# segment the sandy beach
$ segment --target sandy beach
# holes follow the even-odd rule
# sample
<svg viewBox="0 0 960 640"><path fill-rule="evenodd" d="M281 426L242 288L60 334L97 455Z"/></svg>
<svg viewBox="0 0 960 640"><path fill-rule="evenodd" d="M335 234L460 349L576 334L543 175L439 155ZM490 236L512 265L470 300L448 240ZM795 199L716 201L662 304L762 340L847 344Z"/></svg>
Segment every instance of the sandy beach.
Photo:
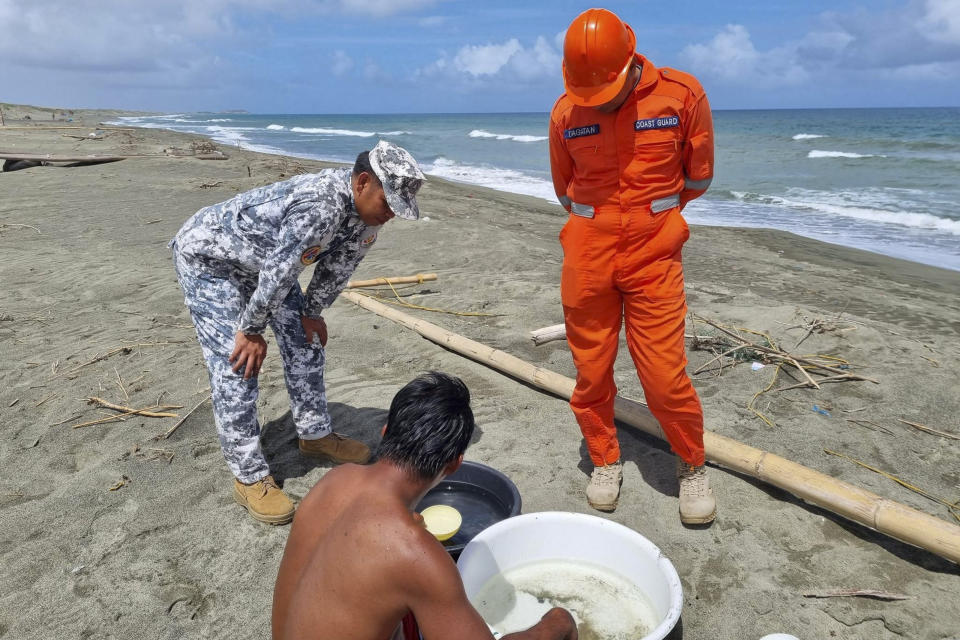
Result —
<svg viewBox="0 0 960 640"><path fill-rule="evenodd" d="M0 151L144 155L109 164L75 167L42 166L0 174L0 406L4 434L0 438L0 638L267 638L273 582L289 528L258 525L234 502L208 402L200 405L169 439L156 440L208 394L207 374L165 244L193 212L242 191L330 165L216 145L227 160L191 158L201 138L157 129L104 129L93 139L94 126L120 113L2 106L6 127L0 127ZM960 525L946 507L825 449L859 460L949 502L960 501L960 441L913 428L901 419L960 436L960 274L770 230L694 226L684 253L689 311L726 326L766 333L786 350L842 358L852 371L879 382L848 381L776 392L799 381L785 374L754 403L772 427L747 407L769 384L776 368L730 360L692 376L707 417L707 428ZM712 528L687 529L678 522L674 458L664 443L623 426L624 480L620 507L607 517L643 533L672 560L683 582L685 601L679 639L753 639L779 630L805 638L960 638L960 566L812 506L759 481L715 467L710 471L720 513ZM576 374L565 341L533 346L529 331L560 322L561 208L542 200L431 178L421 193L421 221L390 221L355 275L356 279L435 272L439 280L401 291L413 304L488 317L404 311L572 378ZM556 510L591 513L583 494L591 467L568 403L457 355L342 299L328 311L327 391L336 429L375 446L392 395L418 371L439 369L461 377L471 389L479 434L466 456L509 474L522 494L525 512ZM271 337L259 398L265 452L285 491L299 499L329 469L298 454L276 346ZM176 417L142 417L72 428L116 413L87 403L91 397L134 408L177 404ZM840 588L873 589L911 596L904 601L804 597ZM615 373L621 395L642 400L642 392L623 342ZM691 374L716 355L688 341ZM705 322L691 322L688 334L717 335Z"/></svg>

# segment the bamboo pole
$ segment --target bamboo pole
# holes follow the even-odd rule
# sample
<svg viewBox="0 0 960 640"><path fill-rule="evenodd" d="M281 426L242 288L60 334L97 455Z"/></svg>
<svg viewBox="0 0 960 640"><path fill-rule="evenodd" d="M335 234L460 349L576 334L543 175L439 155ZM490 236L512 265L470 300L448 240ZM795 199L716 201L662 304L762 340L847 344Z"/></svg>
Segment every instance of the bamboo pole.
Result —
<svg viewBox="0 0 960 640"><path fill-rule="evenodd" d="M960 565L960 527L910 507L882 497L771 453L750 446L718 434L704 430L704 441L707 458L717 464L783 489L803 500L902 541L920 547ZM357 305L413 330L431 341L568 400L574 388L574 380L459 335L351 291L341 295ZM617 397L615 401L615 412L618 419L658 438L666 439L658 423L643 403Z"/></svg>
<svg viewBox="0 0 960 640"><path fill-rule="evenodd" d="M378 286L392 284L411 284L437 280L437 273L430 273L428 274L417 274L413 276L407 276L371 279L369 280L349 281L346 288L356 288Z"/></svg>
<svg viewBox="0 0 960 640"><path fill-rule="evenodd" d="M557 340L562 340L566 338L566 331L565 324L557 324L531 331L530 334L534 345L539 346Z"/></svg>

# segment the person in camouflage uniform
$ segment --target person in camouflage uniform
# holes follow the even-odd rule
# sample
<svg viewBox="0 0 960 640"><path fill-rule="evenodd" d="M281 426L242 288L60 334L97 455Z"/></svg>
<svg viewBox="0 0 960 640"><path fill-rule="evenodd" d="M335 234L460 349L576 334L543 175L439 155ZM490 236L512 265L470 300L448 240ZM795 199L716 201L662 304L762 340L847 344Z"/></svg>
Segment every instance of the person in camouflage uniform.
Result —
<svg viewBox="0 0 960 640"><path fill-rule="evenodd" d="M256 416L257 376L267 351L262 335L268 324L273 329L283 362L285 380L302 453L339 462L365 463L371 454L365 444L333 432L327 408L323 375L327 329L321 314L335 300L376 238L381 226L395 216L415 220L420 216L415 197L425 178L413 157L403 148L382 140L372 151L360 153L354 168L329 169L254 189L198 211L184 224L171 243L176 273L195 326L209 373L212 401L221 447L228 465L235 476L234 497L257 520L282 525L293 519L294 505L274 482L259 443L260 427ZM305 296L301 291L297 276L310 264L315 269Z"/></svg>

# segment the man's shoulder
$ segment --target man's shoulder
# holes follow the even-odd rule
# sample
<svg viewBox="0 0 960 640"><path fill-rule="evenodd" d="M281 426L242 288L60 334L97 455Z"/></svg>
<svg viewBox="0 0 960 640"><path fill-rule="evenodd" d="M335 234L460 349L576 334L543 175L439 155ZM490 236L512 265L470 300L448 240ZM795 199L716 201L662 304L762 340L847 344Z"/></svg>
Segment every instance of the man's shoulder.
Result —
<svg viewBox="0 0 960 640"><path fill-rule="evenodd" d="M555 101L551 111L551 121L559 124L563 123L575 105L569 98L565 92Z"/></svg>
<svg viewBox="0 0 960 640"><path fill-rule="evenodd" d="M662 67L658 69L662 81L670 84L679 85L691 93L696 97L703 95L704 91L701 84L692 74L679 70L667 67Z"/></svg>

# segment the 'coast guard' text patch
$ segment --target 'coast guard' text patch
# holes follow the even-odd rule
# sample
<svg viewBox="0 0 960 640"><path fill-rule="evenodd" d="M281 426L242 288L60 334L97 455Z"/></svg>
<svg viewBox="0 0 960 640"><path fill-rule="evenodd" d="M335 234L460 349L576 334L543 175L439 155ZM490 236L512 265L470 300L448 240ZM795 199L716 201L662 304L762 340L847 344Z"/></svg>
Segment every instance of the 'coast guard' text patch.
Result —
<svg viewBox="0 0 960 640"><path fill-rule="evenodd" d="M635 131L639 131L653 129L659 129L677 127L679 124L679 116L659 116L661 117L643 119L635 121L634 124Z"/></svg>
<svg viewBox="0 0 960 640"><path fill-rule="evenodd" d="M301 256L301 262L305 265L311 265L316 261L323 250L323 246L312 246L304 251Z"/></svg>
<svg viewBox="0 0 960 640"><path fill-rule="evenodd" d="M564 130L564 138L569 140L575 138L595 135L599 134L600 129L599 124L592 124L586 126L568 129Z"/></svg>

